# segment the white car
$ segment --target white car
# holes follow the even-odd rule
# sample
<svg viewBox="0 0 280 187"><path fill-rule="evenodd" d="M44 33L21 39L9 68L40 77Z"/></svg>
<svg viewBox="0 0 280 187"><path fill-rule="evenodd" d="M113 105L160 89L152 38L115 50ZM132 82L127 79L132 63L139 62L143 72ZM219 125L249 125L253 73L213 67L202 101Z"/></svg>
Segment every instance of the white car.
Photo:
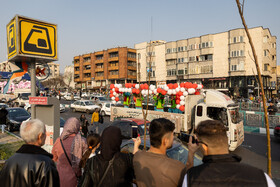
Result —
<svg viewBox="0 0 280 187"><path fill-rule="evenodd" d="M26 103L24 107L24 109L30 113L31 113L31 105L28 103ZM65 106L61 104L60 105L60 112L65 112Z"/></svg>
<svg viewBox="0 0 280 187"><path fill-rule="evenodd" d="M111 113L111 106L123 107L124 106L120 103L114 104L110 102L104 102L101 109L100 114L103 116L109 115L110 117Z"/></svg>
<svg viewBox="0 0 280 187"><path fill-rule="evenodd" d="M73 112L79 111L89 113L93 113L96 108L100 109L100 106L96 105L93 105L95 104L91 101L87 100L79 100L77 101L76 101L70 105L70 109L71 108Z"/></svg>

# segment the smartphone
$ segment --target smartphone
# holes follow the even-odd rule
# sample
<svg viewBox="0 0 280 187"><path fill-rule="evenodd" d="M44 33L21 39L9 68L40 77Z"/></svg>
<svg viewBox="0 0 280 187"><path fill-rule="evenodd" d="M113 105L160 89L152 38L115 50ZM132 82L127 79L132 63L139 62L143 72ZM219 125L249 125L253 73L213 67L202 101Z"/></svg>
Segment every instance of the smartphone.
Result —
<svg viewBox="0 0 280 187"><path fill-rule="evenodd" d="M137 138L138 136L138 126L132 126L132 138Z"/></svg>
<svg viewBox="0 0 280 187"><path fill-rule="evenodd" d="M198 143L197 139L195 139L195 137L191 135L187 134L182 134L181 139L183 141L187 142L188 143L191 136L192 136L192 144L197 143Z"/></svg>

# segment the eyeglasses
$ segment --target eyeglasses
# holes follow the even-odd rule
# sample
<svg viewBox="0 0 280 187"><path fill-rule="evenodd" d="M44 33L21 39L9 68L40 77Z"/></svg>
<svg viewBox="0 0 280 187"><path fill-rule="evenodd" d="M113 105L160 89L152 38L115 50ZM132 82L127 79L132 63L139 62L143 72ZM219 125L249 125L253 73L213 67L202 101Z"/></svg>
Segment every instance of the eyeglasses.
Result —
<svg viewBox="0 0 280 187"><path fill-rule="evenodd" d="M201 143L202 144L203 144L208 147L209 146L205 143L201 141L197 141L197 144Z"/></svg>

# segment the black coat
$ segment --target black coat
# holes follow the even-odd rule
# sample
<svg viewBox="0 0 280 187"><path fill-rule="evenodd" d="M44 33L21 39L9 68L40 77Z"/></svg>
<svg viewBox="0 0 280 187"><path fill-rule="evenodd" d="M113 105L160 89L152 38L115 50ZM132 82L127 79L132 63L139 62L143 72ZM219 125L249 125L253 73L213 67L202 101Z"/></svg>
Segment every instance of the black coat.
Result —
<svg viewBox="0 0 280 187"><path fill-rule="evenodd" d="M0 126L2 124L6 124L6 123L8 112L5 108L2 108L0 111Z"/></svg>
<svg viewBox="0 0 280 187"><path fill-rule="evenodd" d="M1 186L16 186L25 187L29 186L36 187L51 187L49 186L60 187L59 180L59 175L57 170L55 164L52 159L52 155L50 154L40 147L33 145L25 144L12 156L7 160L2 170L1 171L0 176Z"/></svg>

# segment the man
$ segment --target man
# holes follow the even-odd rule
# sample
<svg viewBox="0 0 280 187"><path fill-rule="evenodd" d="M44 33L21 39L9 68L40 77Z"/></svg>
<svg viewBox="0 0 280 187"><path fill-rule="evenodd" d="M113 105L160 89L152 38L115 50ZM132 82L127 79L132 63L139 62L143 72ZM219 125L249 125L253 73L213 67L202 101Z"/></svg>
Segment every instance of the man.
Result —
<svg viewBox="0 0 280 187"><path fill-rule="evenodd" d="M273 102L270 102L269 104L270 106L266 109L268 109L269 115L275 115L278 110L276 106L274 106Z"/></svg>
<svg viewBox="0 0 280 187"><path fill-rule="evenodd" d="M26 143L12 156L7 160L0 174L1 186L11 186L9 187L18 186L24 187L27 186L36 186L40 187L49 186L59 186L59 176L55 164L52 160L53 156L40 147L45 144L46 135L46 131L44 123L38 119L34 119L23 123L20 128L20 135Z"/></svg>
<svg viewBox="0 0 280 187"><path fill-rule="evenodd" d="M212 120L201 121L200 123L195 131L197 143L192 144L192 138L190 138L188 145L189 150L188 161L192 166L193 164L194 153L200 148L204 156L203 159L203 164L189 169L184 179L183 187L192 186L261 186L275 186L273 182L268 175L261 170L246 164L240 163L241 159L239 156L233 154L229 154L228 147L228 138L226 133L227 129L220 121Z"/></svg>
<svg viewBox="0 0 280 187"><path fill-rule="evenodd" d="M0 123L2 131L2 133L4 133L4 129L6 125L6 123L8 112L5 108L3 105L0 111Z"/></svg>
<svg viewBox="0 0 280 187"><path fill-rule="evenodd" d="M173 132L176 126L170 120L162 118L154 119L150 124L149 132L150 134L150 140L151 146L149 151L138 151L134 156L133 162L136 179L137 186L140 187L156 186L163 187L176 187L182 185L182 181L187 169L185 165L181 162L167 157L166 152L167 149L172 147L174 137Z"/></svg>

